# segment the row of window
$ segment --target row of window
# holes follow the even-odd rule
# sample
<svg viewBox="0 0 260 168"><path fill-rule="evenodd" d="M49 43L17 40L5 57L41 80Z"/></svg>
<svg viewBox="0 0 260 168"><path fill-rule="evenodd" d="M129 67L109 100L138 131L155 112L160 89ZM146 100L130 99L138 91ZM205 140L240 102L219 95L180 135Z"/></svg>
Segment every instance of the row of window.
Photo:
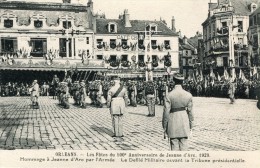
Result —
<svg viewBox="0 0 260 168"><path fill-rule="evenodd" d="M30 52L32 56L39 57L43 57L47 52L47 39L45 38L31 38L29 42L29 46L31 47L31 51ZM0 53L9 53L24 52L28 52L26 51L20 50L22 51L18 51L17 39L15 38L1 38L0 43ZM66 55L67 50L66 45L66 38L60 38L59 41L59 52L60 56L65 57ZM72 53L71 45L69 45L69 49L68 50L70 54L69 55L73 54ZM89 55L89 51L88 49L86 54ZM71 39L69 39L69 43L71 44ZM74 54L75 56L75 53Z"/></svg>
<svg viewBox="0 0 260 168"><path fill-rule="evenodd" d="M121 39L121 40L120 44L123 45L128 45L128 40L126 39ZM157 43L157 40L151 40L151 45L154 46L161 45ZM103 39L97 39L97 45L102 45L104 44ZM113 45L111 44L116 45L117 45L116 40L117 39L110 39L110 43L108 44ZM170 46L170 40L164 40L164 46ZM138 44L141 45L145 44L144 43L144 40L138 40Z"/></svg>
<svg viewBox="0 0 260 168"><path fill-rule="evenodd" d="M129 61L130 59L128 55L121 55L121 61ZM117 61L118 56L116 55L110 55L109 60L113 62L113 61ZM139 62L144 62L144 55L138 55L137 60ZM97 55L97 59L102 60L104 59L104 56L102 55ZM157 60L158 56L156 55L152 55L152 60Z"/></svg>
<svg viewBox="0 0 260 168"><path fill-rule="evenodd" d="M13 21L14 20L9 19L5 19L4 22L4 27L7 28L12 28L14 24ZM68 29L72 27L71 21L62 21L62 25L64 29ZM34 26L35 28L39 28L43 27L43 21L39 20L35 20L34 22Z"/></svg>
<svg viewBox="0 0 260 168"><path fill-rule="evenodd" d="M210 23L208 29L207 26L204 30L204 39L208 39L206 38L209 37L215 36L216 30L218 34L227 34L228 32L228 28L227 21L223 21L222 23L221 21L221 28L217 28L217 30L214 22L212 25L212 27ZM237 24L235 25L234 23L234 27L235 26L237 26L238 30L238 32L243 32L243 21L237 21ZM259 20L260 22L260 19Z"/></svg>
<svg viewBox="0 0 260 168"><path fill-rule="evenodd" d="M117 33L117 24L115 23L108 23L107 28L108 32L113 33ZM148 25L146 28L146 31L150 31L155 32L157 31L157 26L155 25L150 25L152 26Z"/></svg>

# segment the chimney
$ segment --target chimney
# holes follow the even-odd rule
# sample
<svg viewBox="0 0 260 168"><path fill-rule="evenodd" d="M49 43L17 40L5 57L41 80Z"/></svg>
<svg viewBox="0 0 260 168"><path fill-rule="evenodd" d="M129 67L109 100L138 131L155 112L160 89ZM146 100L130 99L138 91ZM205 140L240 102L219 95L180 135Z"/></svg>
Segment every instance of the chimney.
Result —
<svg viewBox="0 0 260 168"><path fill-rule="evenodd" d="M183 43L186 44L188 44L188 40L186 36L184 35L183 39Z"/></svg>
<svg viewBox="0 0 260 168"><path fill-rule="evenodd" d="M63 0L63 3L71 3L71 0Z"/></svg>
<svg viewBox="0 0 260 168"><path fill-rule="evenodd" d="M178 34L179 38L182 38L181 30L179 30Z"/></svg>
<svg viewBox="0 0 260 168"><path fill-rule="evenodd" d="M132 27L130 21L130 16L127 9L125 9L124 12L124 17L123 15L124 19L125 27Z"/></svg>
<svg viewBox="0 0 260 168"><path fill-rule="evenodd" d="M121 13L118 18L121 20L123 19L123 15Z"/></svg>
<svg viewBox="0 0 260 168"><path fill-rule="evenodd" d="M176 32L175 23L175 19L173 15L172 17L172 21L171 19L172 23L172 30L175 34Z"/></svg>
<svg viewBox="0 0 260 168"><path fill-rule="evenodd" d="M87 8L88 6L93 13L93 1L92 0L88 0L87 6Z"/></svg>

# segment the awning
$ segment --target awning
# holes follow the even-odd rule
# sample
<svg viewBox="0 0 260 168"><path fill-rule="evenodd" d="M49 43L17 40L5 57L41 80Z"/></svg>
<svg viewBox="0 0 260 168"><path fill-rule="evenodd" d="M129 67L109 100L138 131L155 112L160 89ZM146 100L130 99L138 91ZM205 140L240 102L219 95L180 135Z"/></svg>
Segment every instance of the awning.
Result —
<svg viewBox="0 0 260 168"><path fill-rule="evenodd" d="M0 65L0 70L11 70L28 71L65 71L65 70L69 71L71 69L69 68L65 68L49 67L45 67L47 68L43 67L39 68L40 67L10 67L12 66L8 67L7 66L1 67ZM105 68L85 68L77 67L77 71L98 71L103 72L108 70ZM72 69L75 70L75 69L76 68Z"/></svg>

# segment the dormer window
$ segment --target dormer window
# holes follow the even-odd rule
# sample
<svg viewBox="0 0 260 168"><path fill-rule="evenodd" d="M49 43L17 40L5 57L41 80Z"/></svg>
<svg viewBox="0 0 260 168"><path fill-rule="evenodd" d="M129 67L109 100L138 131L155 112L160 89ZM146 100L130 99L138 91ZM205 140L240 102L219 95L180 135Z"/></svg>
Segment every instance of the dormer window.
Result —
<svg viewBox="0 0 260 168"><path fill-rule="evenodd" d="M151 26L151 31L156 31L156 26Z"/></svg>
<svg viewBox="0 0 260 168"><path fill-rule="evenodd" d="M36 21L34 21L34 26L37 28L41 28L43 26L43 22L38 20Z"/></svg>
<svg viewBox="0 0 260 168"><path fill-rule="evenodd" d="M157 25L153 23L154 24L151 24L147 25L146 30L147 32L148 30L147 34L149 34L149 31L154 32L158 31L157 30Z"/></svg>
<svg viewBox="0 0 260 168"><path fill-rule="evenodd" d="M6 19L8 20L4 20L4 26L5 28L9 28L13 27L13 20L12 20Z"/></svg>
<svg viewBox="0 0 260 168"><path fill-rule="evenodd" d="M257 5L254 3L253 2L250 6L250 11L253 12L257 9Z"/></svg>
<svg viewBox="0 0 260 168"><path fill-rule="evenodd" d="M71 28L71 21L63 21L62 24L63 22L63 27L64 29L68 29Z"/></svg>
<svg viewBox="0 0 260 168"><path fill-rule="evenodd" d="M117 33L117 24L115 23L109 23L107 29L108 27L108 32L111 33Z"/></svg>

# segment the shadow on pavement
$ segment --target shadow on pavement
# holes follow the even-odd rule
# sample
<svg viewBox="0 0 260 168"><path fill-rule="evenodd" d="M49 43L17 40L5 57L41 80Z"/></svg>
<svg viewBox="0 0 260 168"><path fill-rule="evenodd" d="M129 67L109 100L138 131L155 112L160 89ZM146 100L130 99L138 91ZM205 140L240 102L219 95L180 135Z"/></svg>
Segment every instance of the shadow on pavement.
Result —
<svg viewBox="0 0 260 168"><path fill-rule="evenodd" d="M113 136L114 135L113 131L105 127L99 127L95 125L91 125L91 127L90 128L94 130L95 131L96 131L100 133L105 133L109 135L109 136Z"/></svg>
<svg viewBox="0 0 260 168"><path fill-rule="evenodd" d="M129 112L127 113L130 114L143 116L148 116L145 114L137 113Z"/></svg>

